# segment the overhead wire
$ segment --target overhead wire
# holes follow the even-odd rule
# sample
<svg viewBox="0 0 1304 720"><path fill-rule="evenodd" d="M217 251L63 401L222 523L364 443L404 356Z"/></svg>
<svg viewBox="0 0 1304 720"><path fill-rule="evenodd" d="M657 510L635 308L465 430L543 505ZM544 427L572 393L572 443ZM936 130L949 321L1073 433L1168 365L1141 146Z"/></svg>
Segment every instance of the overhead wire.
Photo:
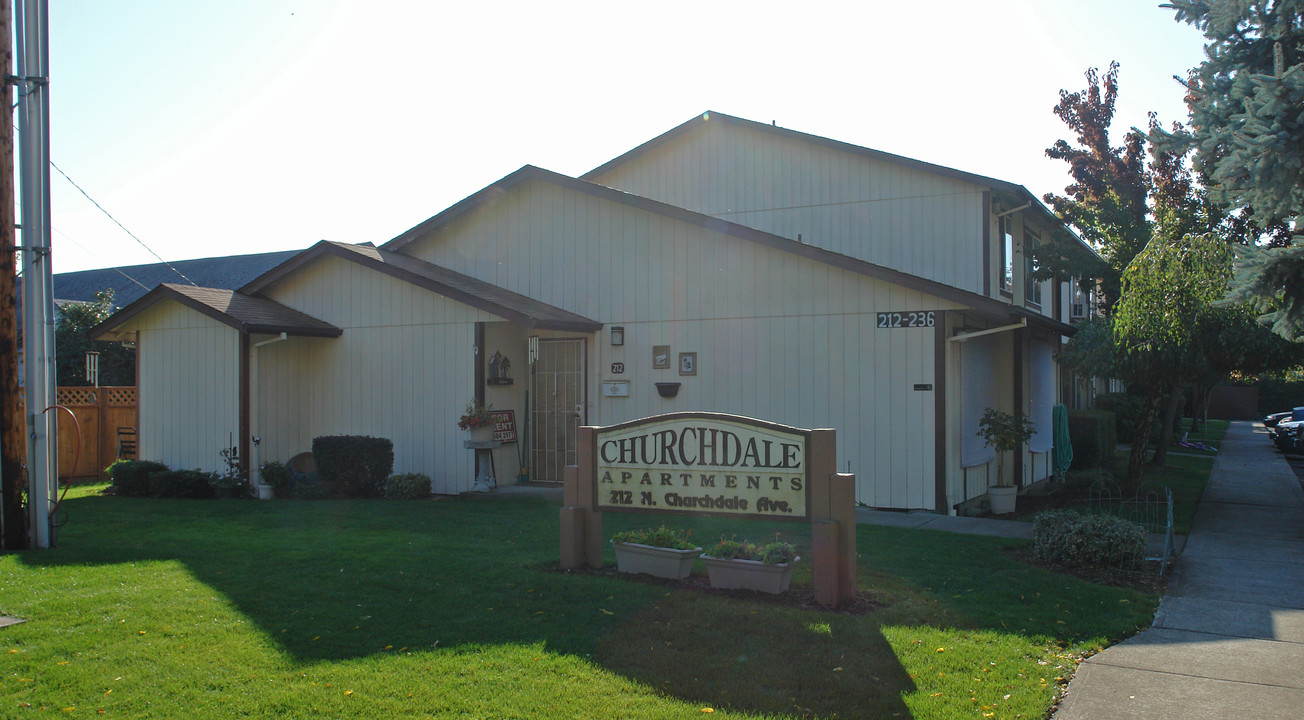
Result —
<svg viewBox="0 0 1304 720"><path fill-rule="evenodd" d="M93 256L102 261L107 262L107 260L74 240L65 233L57 228L51 227L52 231L58 234L83 251ZM128 280L147 291L151 288L118 267L110 267L110 269L118 273Z"/></svg>
<svg viewBox="0 0 1304 720"><path fill-rule="evenodd" d="M67 174L51 160L50 165L97 208L116 224L129 236L154 256L166 267L174 272L192 286L198 287L197 284L169 263L127 228L104 208Z"/></svg>

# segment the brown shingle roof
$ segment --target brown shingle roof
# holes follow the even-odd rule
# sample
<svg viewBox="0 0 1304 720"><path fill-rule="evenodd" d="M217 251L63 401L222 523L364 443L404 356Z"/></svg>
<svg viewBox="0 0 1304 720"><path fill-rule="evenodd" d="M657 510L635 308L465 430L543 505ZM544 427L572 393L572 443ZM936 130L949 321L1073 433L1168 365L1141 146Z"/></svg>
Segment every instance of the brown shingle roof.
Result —
<svg viewBox="0 0 1304 720"><path fill-rule="evenodd" d="M255 294L321 256L328 254L351 261L530 328L591 332L603 327L600 322L443 267L405 255L384 250L368 245L354 245L329 241L321 241L289 261L261 276L239 290L244 294Z"/></svg>
<svg viewBox="0 0 1304 720"><path fill-rule="evenodd" d="M111 316L90 331L91 337L100 337L160 301L167 299L173 300L215 319L244 333L275 334L283 332L295 336L338 337L343 333L340 328L269 299L250 296L233 290L164 283Z"/></svg>

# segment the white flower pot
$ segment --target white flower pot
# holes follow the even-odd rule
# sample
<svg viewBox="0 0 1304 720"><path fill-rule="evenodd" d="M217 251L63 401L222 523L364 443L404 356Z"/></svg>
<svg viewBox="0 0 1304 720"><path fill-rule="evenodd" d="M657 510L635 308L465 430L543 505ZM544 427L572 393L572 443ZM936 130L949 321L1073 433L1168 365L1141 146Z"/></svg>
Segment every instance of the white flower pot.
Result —
<svg viewBox="0 0 1304 720"><path fill-rule="evenodd" d="M1005 487L992 486L994 487L989 487L988 496L990 507L992 514L1009 514L1015 511L1018 488L1013 486Z"/></svg>
<svg viewBox="0 0 1304 720"><path fill-rule="evenodd" d="M772 594L780 594L788 590L794 566L800 558L794 558L793 562L774 565L768 565L759 561L717 558L709 556L702 556L707 568L711 586L717 589L740 589L755 590Z"/></svg>
<svg viewBox="0 0 1304 720"><path fill-rule="evenodd" d="M702 551L701 547L683 550L612 541L617 560L618 572L636 574L641 573L669 579L685 579L690 575L693 564Z"/></svg>
<svg viewBox="0 0 1304 720"><path fill-rule="evenodd" d="M474 427L468 429L469 441L473 443L487 443L492 441L494 437L494 431L492 425L487 424Z"/></svg>

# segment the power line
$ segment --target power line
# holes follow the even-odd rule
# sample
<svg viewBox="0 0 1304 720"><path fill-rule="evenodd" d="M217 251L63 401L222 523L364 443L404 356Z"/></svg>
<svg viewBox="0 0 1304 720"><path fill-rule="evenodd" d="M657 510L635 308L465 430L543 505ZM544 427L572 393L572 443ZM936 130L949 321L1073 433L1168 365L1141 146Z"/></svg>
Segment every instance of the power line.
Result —
<svg viewBox="0 0 1304 720"><path fill-rule="evenodd" d="M51 160L50 165L58 172L97 208L116 224L127 234L155 257L165 266L193 286L199 286L166 261L115 218L74 181Z"/></svg>
<svg viewBox="0 0 1304 720"><path fill-rule="evenodd" d="M52 231L58 234L80 249L98 259L107 263L109 261L74 240L69 236L57 228L51 227ZM110 267L110 269L116 272L148 292L151 288L117 267Z"/></svg>

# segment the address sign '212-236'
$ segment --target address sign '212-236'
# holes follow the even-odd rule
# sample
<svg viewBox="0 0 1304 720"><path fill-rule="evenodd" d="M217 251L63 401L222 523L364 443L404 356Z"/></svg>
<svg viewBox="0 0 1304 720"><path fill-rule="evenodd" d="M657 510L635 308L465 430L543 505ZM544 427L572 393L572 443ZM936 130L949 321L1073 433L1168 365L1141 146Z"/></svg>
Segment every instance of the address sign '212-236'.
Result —
<svg viewBox="0 0 1304 720"><path fill-rule="evenodd" d="M595 439L596 462L595 505L600 510L616 511L627 510L792 519L808 519L809 478L807 457L808 433L795 428L742 418L704 414L678 414L652 422L640 421L602 428Z"/></svg>

